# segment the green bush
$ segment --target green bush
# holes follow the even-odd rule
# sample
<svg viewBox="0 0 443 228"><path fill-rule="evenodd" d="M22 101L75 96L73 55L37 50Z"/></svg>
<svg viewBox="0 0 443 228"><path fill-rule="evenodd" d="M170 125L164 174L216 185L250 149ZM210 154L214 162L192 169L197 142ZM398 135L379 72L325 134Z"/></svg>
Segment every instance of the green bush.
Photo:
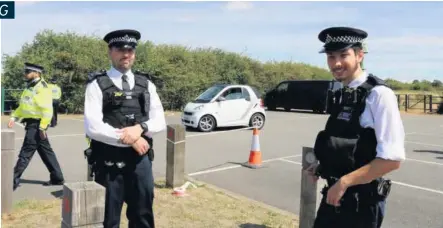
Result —
<svg viewBox="0 0 443 228"><path fill-rule="evenodd" d="M207 48L191 48L178 45L156 45L149 41L141 41L137 47L136 60L133 68L153 75L158 80L154 81L165 108L169 110L180 110L187 103L210 86L216 83L233 83L248 84L256 87L262 93L277 85L281 80L296 79L332 79L331 75L328 70L303 63L270 61L263 63L248 57L219 49ZM50 30L45 30L35 35L33 42L24 44L19 52L15 56L3 55L2 60L4 68L2 76L2 86L7 89L20 89L24 87L23 74L23 62L34 62L46 68L45 78L56 77L63 92L62 101L71 113L83 113L83 107L85 84L88 73L109 68L110 63L107 54L107 44L99 37L79 35L73 32L55 33ZM396 89L406 89L411 85L392 80L387 81ZM426 89L441 89L441 83L435 82ZM421 82L419 89L425 88L425 82ZM15 93L11 96L18 97L20 93Z"/></svg>

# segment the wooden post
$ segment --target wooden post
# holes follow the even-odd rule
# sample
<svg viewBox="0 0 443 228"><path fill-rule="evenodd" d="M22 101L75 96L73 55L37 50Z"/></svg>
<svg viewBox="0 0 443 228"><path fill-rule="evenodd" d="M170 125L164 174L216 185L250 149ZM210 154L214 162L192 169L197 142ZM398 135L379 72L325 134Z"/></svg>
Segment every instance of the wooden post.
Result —
<svg viewBox="0 0 443 228"><path fill-rule="evenodd" d="M185 135L186 132L184 126L177 124L172 124L167 126L167 159L166 176L166 186L174 188L183 185L185 181Z"/></svg>
<svg viewBox="0 0 443 228"><path fill-rule="evenodd" d="M75 183L68 183L64 184L63 189L62 214L62 219L61 228L72 228L74 227L79 228L103 228L104 215L105 211L105 201L106 191L103 186L95 182L79 182Z"/></svg>
<svg viewBox="0 0 443 228"><path fill-rule="evenodd" d="M408 110L409 101L409 97L408 94L405 94L405 112L409 111Z"/></svg>
<svg viewBox="0 0 443 228"><path fill-rule="evenodd" d="M401 105L400 102L400 95L398 94L396 95L397 97L398 108L399 110Z"/></svg>
<svg viewBox="0 0 443 228"><path fill-rule="evenodd" d="M430 113L434 112L433 111L433 108L432 95L429 95L429 101Z"/></svg>
<svg viewBox="0 0 443 228"><path fill-rule="evenodd" d="M426 108L427 102L426 101L427 95L424 95L424 100L423 104L424 102L424 108L423 106L424 110L423 108L425 114L426 112Z"/></svg>
<svg viewBox="0 0 443 228"><path fill-rule="evenodd" d="M315 156L313 148L307 147L303 147L302 154L302 166L300 200L300 213L299 228L309 228L313 227L316 215L317 186L317 182L313 181L305 171L311 164L316 164L318 162Z"/></svg>
<svg viewBox="0 0 443 228"><path fill-rule="evenodd" d="M15 134L14 130L10 129L2 129L1 136L1 196L1 209L2 213L7 213L11 212L12 208L12 203L13 181L13 167L14 163L15 141Z"/></svg>

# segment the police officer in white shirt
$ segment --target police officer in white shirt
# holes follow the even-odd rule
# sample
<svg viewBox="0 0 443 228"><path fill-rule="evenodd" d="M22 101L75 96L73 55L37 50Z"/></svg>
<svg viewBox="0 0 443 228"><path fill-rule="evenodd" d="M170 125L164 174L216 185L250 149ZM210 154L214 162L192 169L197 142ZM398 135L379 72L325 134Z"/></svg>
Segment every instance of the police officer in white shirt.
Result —
<svg viewBox="0 0 443 228"><path fill-rule="evenodd" d="M106 188L106 198L104 228L119 227L123 202L127 203L127 217L129 221L129 227L146 228L154 228L153 202L154 194L154 184L152 171L153 149L152 135L164 130L166 126L164 111L154 84L144 75L130 71L135 59L135 50L137 43L141 36L139 32L134 30L117 30L107 34L104 39L108 44L108 52L112 65L111 70L90 74L85 95L85 108L84 113L86 134L91 140L90 145L95 163L95 181Z"/></svg>
<svg viewBox="0 0 443 228"><path fill-rule="evenodd" d="M314 228L332 227L349 228L380 228L384 217L385 203L390 190L391 182L382 176L399 168L401 163L405 158L404 140L405 136L403 125L394 92L379 78L362 70L361 66L364 56L364 41L368 34L360 29L345 27L331 27L320 32L319 38L324 44L324 48L320 53L326 53L328 65L335 79L344 85L344 89L334 92L330 92L329 109L330 115L324 130L320 131L316 139L314 149L319 165L313 165L307 169L315 181L320 177L326 180L327 184L322 191L323 197L317 215Z"/></svg>

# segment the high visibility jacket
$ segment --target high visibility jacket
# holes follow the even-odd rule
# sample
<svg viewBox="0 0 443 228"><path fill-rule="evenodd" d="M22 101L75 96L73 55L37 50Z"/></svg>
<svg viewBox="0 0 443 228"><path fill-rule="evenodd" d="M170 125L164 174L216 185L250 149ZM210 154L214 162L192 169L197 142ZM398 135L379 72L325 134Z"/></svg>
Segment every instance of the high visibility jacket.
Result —
<svg viewBox="0 0 443 228"><path fill-rule="evenodd" d="M48 83L48 87L51 89L52 93L52 99L57 100L59 100L60 99L62 94L61 89L58 85L54 84Z"/></svg>
<svg viewBox="0 0 443 228"><path fill-rule="evenodd" d="M29 118L40 119L40 128L46 130L51 121L53 114L52 97L52 93L48 86L46 82L41 79L33 86L30 86L24 90L21 96L19 103L19 107L12 113L11 117L18 119Z"/></svg>

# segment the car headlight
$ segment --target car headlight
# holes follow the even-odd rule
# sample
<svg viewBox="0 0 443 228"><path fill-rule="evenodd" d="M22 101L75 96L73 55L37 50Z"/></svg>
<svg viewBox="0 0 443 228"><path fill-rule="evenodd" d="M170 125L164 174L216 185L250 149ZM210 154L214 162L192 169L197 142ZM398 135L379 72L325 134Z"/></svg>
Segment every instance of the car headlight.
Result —
<svg viewBox="0 0 443 228"><path fill-rule="evenodd" d="M195 111L200 110L204 107L204 106L205 105L200 105L194 108L194 110L197 110Z"/></svg>

